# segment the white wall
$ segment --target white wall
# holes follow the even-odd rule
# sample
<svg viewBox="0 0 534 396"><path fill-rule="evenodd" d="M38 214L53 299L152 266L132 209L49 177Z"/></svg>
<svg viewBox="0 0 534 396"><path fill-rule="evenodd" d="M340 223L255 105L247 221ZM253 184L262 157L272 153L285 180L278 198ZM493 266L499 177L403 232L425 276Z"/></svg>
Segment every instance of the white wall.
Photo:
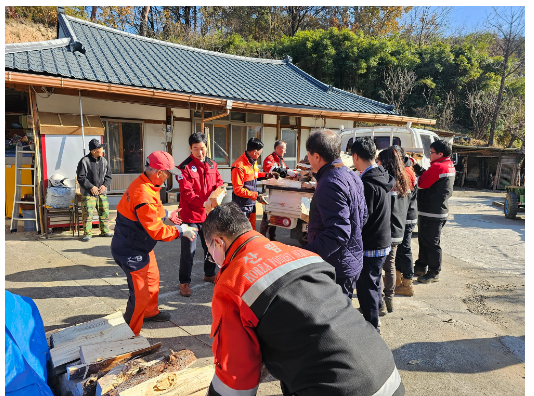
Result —
<svg viewBox="0 0 534 396"><path fill-rule="evenodd" d="M154 124L144 123L144 132L143 136L144 142L144 159L154 151L164 151L166 147L165 125L161 124Z"/></svg>
<svg viewBox="0 0 534 396"><path fill-rule="evenodd" d="M266 157L274 151L274 144L276 141L276 135L277 129L275 128L269 127L265 127L263 133L263 137L262 137L264 145L265 145L262 154L262 162ZM261 166L263 164L259 164L261 168Z"/></svg>
<svg viewBox="0 0 534 396"><path fill-rule="evenodd" d="M83 113L89 115L97 115L105 117L113 117L141 119L165 120L166 108L162 107L125 103L89 98L84 98L82 94L82 105ZM37 105L38 111L45 112L59 113L80 114L79 99L75 96L54 94L48 98L43 98L37 95Z"/></svg>
<svg viewBox="0 0 534 396"><path fill-rule="evenodd" d="M268 114L264 114L263 117L263 122L267 124L276 124L277 122L277 116L275 115Z"/></svg>
<svg viewBox="0 0 534 396"><path fill-rule="evenodd" d="M84 156L82 139L81 135L71 136L73 135L45 135L45 140L46 152L45 154L47 174L43 176L47 179L54 174L60 174L69 179L75 179L76 175L76 169L79 161ZM88 141L94 138L100 138L97 136L85 136L86 150L88 154Z"/></svg>
<svg viewBox="0 0 534 396"><path fill-rule="evenodd" d="M172 147L173 157L177 166L186 159L190 154L188 139L191 134L191 122L177 121L174 124L174 129Z"/></svg>

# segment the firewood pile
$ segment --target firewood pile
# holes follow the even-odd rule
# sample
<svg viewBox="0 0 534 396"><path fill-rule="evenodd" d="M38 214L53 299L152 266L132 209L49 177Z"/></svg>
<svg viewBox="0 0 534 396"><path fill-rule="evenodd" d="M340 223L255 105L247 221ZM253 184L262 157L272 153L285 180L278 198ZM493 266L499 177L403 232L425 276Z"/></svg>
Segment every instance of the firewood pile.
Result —
<svg viewBox="0 0 534 396"><path fill-rule="evenodd" d="M159 351L162 343L150 344L147 339L141 336L135 336L124 320L121 311L104 317L63 329L48 332L51 361L51 382L59 391L62 396L120 396L163 395L167 396L178 395L204 395L214 374L212 366L200 368L188 368L197 359L191 350L171 351L158 359L147 362L146 357Z"/></svg>

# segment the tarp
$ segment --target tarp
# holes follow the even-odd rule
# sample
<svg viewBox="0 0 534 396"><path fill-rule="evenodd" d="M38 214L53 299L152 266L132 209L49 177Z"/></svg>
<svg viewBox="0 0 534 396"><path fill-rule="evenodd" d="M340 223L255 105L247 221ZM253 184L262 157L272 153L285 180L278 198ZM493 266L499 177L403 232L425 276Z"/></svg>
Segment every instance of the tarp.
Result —
<svg viewBox="0 0 534 396"><path fill-rule="evenodd" d="M50 357L42 319L35 303L29 298L16 295L5 290L5 394L11 396L54 396L46 382L47 376L47 363Z"/></svg>

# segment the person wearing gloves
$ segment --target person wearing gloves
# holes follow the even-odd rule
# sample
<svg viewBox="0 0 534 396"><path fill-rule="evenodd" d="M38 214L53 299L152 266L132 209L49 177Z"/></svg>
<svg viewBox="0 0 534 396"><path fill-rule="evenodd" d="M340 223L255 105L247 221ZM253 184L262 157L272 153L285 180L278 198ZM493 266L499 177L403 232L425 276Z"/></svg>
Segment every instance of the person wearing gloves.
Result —
<svg viewBox="0 0 534 396"><path fill-rule="evenodd" d="M217 164L207 156L207 139L204 133L195 133L189 136L190 156L178 166L179 173L176 177L180 188L180 218L191 227L197 228L199 237L204 253L204 281L214 283L216 266L208 252L202 230L202 224L206 217L206 211L204 205L213 191L223 185L223 180L217 168ZM190 288L192 268L197 245L196 241L190 241L186 238L181 238L181 251L179 273L180 292L182 296L188 297L192 294Z"/></svg>
<svg viewBox="0 0 534 396"><path fill-rule="evenodd" d="M283 178L289 177L293 177L297 174L288 168L284 161L283 157L286 151L286 142L279 140L277 140L274 145L274 152L265 158L263 162L263 168L264 172L275 172ZM266 212L264 210L262 220L260 226L260 233L265 236L269 231L269 238L271 241L275 240L276 226L269 226L269 223Z"/></svg>
<svg viewBox="0 0 534 396"><path fill-rule="evenodd" d="M81 195L83 196L81 204L82 212L82 219L84 234L82 240L84 242L90 241L92 234L92 220L95 209L97 210L99 217L100 235L104 237L112 237L108 227L109 219L109 207L106 192L111 186L112 174L108 161L103 157L103 148L105 144L100 143L99 139L94 138L89 143L89 147L90 153L85 156L79 161L76 172L77 180L80 186Z"/></svg>
<svg viewBox="0 0 534 396"><path fill-rule="evenodd" d="M368 218L362 229L363 255L363 269L356 283L357 293L361 311L364 318L374 326L379 333L379 311L382 305L381 290L381 281L383 265L391 248L391 199L390 194L395 184L394 178L381 166L375 163L376 147L373 141L367 137L357 137L351 147L351 151L355 168L361 172L360 177L364 186L364 191L368 214Z"/></svg>
<svg viewBox="0 0 534 396"><path fill-rule="evenodd" d="M391 198L391 215L390 219L391 233L391 248L386 258L383 269L385 271L383 291L385 304L387 308L387 312L393 312L393 303L394 291L396 283L396 276L395 259L398 245L402 242L404 236L405 224L409 203L409 196L411 192L411 183L406 173L403 160L395 148L392 146L381 151L378 156L377 164L385 169L395 179L395 185L390 194ZM383 303L381 313L385 315L386 311Z"/></svg>
<svg viewBox="0 0 534 396"><path fill-rule="evenodd" d="M447 220L448 214L448 201L452 194L456 171L453 163L450 158L452 151L451 146L443 140L436 140L430 146L430 158L431 164L429 170L424 170L417 163L414 167L416 174L420 175L418 181L417 203L418 207L418 231L419 253L418 259L414 265L414 274L418 276L418 281L422 283L438 282L441 269L442 259L442 250L440 246L441 231Z"/></svg>
<svg viewBox="0 0 534 396"><path fill-rule="evenodd" d="M351 300L353 296L356 283L362 269L363 252L362 241L362 229L367 217L367 211L362 181L352 170L345 166L340 158L341 144L341 138L334 132L327 129L321 129L311 134L306 143L308 158L313 171L313 175L317 181L316 189L310 207L308 230L308 244L302 248L318 254L324 260L335 268L336 276L336 282L341 288L343 293Z"/></svg>
<svg viewBox="0 0 534 396"><path fill-rule="evenodd" d="M256 230L256 202L263 204L268 204L265 199L265 195L259 194L257 190L257 181L275 177L275 173L271 172L259 172L257 161L261 154L264 146L263 142L256 138L251 138L247 143L247 150L232 164L231 171L231 178L233 190L232 197L232 201L237 204L249 219L253 229Z"/></svg>
<svg viewBox="0 0 534 396"><path fill-rule="evenodd" d="M179 209L173 212L170 217L174 225L167 225L163 222L169 215L162 205L160 197L161 186L171 175L179 173L171 155L162 151L156 151L148 156L144 173L133 181L123 195L117 207L117 216L114 235L111 244L111 253L116 262L122 269L126 275L129 289L129 297L124 318L136 336L140 333L144 321L170 321L170 314L166 312L160 312L158 306L159 284L159 271L153 249L158 241L168 242L181 237L187 237L192 242L195 238L197 229L181 223L178 215Z"/></svg>
<svg viewBox="0 0 534 396"><path fill-rule="evenodd" d="M414 269L411 246L411 237L417 223L417 182L415 174L412 167L416 162L414 158L405 155L404 150L399 146L393 146L404 161L405 170L411 182L410 186L409 203L406 219L406 224L402 242L398 245L397 252L395 259L396 273L396 281L395 294L408 296L410 297L414 295L413 281Z"/></svg>
<svg viewBox="0 0 534 396"><path fill-rule="evenodd" d="M213 292L211 333L215 372L206 396L256 396L261 379L262 365L279 381L283 395L386 396L402 396L406 392L390 349L373 327L355 310L335 281L336 270L315 253L268 239L253 230L249 222L238 206L233 202L216 207L204 221L204 233L208 247L220 270Z"/></svg>

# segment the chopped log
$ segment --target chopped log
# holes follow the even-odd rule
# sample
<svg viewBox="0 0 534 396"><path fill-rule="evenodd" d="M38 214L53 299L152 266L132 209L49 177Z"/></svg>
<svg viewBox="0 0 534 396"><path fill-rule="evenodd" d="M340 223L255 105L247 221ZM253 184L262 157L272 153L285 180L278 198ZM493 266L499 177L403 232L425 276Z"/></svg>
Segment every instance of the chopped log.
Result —
<svg viewBox="0 0 534 396"><path fill-rule="evenodd" d="M165 394L165 396L188 396L208 388L215 372L213 366L209 366L201 368L187 369L181 371L164 373L157 377L142 383L132 388L126 390L119 393L119 396L153 396L161 394Z"/></svg>
<svg viewBox="0 0 534 396"><path fill-rule="evenodd" d="M121 324L125 324L125 322L121 312L118 311L114 313L101 318L82 323L74 326L68 327L52 334L50 338L50 345L52 348L56 348L60 345L83 337L89 334L96 333L101 331Z"/></svg>
<svg viewBox="0 0 534 396"><path fill-rule="evenodd" d="M66 371L69 379L73 380L80 379L92 374L100 372L104 373L110 370L114 367L127 361L134 357L137 358L149 355L160 350L161 346L161 342L147 348L135 351L94 363L75 365L66 367Z"/></svg>
<svg viewBox="0 0 534 396"><path fill-rule="evenodd" d="M150 347L150 343L143 336L139 336L130 339L118 341L87 345L80 347L80 357L83 364L86 364L104 360L138 350L144 349Z"/></svg>
<svg viewBox="0 0 534 396"><path fill-rule="evenodd" d="M126 367L125 363L120 365L116 366L112 369L104 376L98 379L96 391L96 396L101 396L108 392L118 385L121 382L119 377L122 372Z"/></svg>
<svg viewBox="0 0 534 396"><path fill-rule="evenodd" d="M80 346L95 344L106 342L125 340L134 337L134 334L130 328L125 322L116 326L109 327L95 333L91 333L76 337L74 340L66 342L50 350L50 352L53 368L75 360L80 359Z"/></svg>

